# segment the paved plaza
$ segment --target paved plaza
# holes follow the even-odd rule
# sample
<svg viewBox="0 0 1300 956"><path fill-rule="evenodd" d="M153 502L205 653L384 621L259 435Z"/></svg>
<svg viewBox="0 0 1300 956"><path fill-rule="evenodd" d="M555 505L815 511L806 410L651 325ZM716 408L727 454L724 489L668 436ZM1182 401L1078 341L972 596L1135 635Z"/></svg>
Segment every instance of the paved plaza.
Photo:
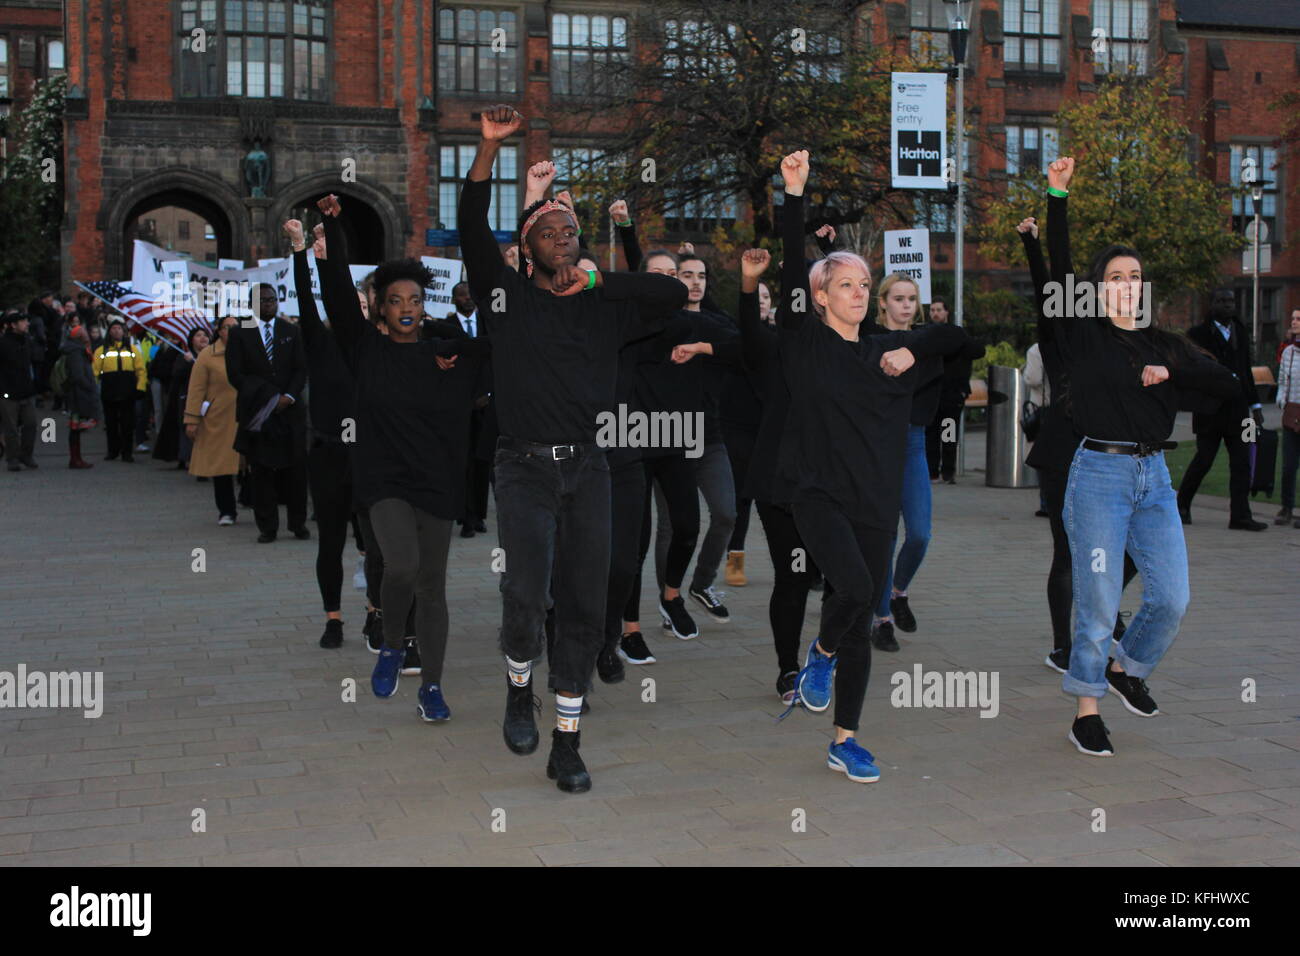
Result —
<svg viewBox="0 0 1300 956"><path fill-rule="evenodd" d="M595 784L587 795L562 795L544 775L553 702L544 696L543 746L529 758L508 753L500 732L505 677L495 640L501 609L490 558L496 535L454 540L448 589L452 626L444 688L454 716L448 724L427 725L415 717L416 678L403 678L395 698L380 701L370 693L362 595L350 587L356 552L347 551L345 646L334 652L317 648L323 618L313 573L316 541L257 545L250 511L232 528L217 528L210 487L154 461L103 462L99 432L87 442L94 471L68 472L63 445L38 447L39 473L0 474L4 540L0 671L103 671L105 703L97 720L73 710L0 709L0 862L10 865L800 865L1294 865L1300 862L1300 530L1273 528L1255 535L1227 531L1226 500L1201 497L1188 530L1193 602L1177 642L1150 684L1163 715L1141 720L1108 698L1101 707L1118 754L1112 759L1084 758L1065 740L1074 707L1042 660L1050 645L1043 581L1051 553L1048 523L1033 517L1037 492L988 489L974 472L956 486L935 486L935 536L911 597L921 627L895 655L876 653L859 740L877 756L883 778L875 785L856 785L825 767L830 716L797 712L781 723L766 605L772 574L756 517L747 550L749 586L726 593L732 623L700 621L701 638L683 643L648 627L658 665L629 669L624 684L595 686L581 748ZM981 718L977 709L894 708L889 677L919 664L927 671L996 671L1001 695L996 718ZM812 601L804 641L816 633L817 601ZM194 548L205 549L206 571L194 572ZM1254 682L1255 702L1242 702L1246 679ZM355 702L344 701L346 680L355 680Z"/></svg>

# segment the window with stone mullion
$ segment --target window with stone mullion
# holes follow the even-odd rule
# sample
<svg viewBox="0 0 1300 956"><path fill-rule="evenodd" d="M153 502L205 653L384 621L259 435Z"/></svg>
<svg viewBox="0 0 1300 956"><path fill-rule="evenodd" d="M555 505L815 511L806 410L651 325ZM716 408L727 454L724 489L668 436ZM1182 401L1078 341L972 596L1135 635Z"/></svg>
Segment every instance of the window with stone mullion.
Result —
<svg viewBox="0 0 1300 956"><path fill-rule="evenodd" d="M236 96L254 98L328 99L326 60L328 40L329 3L325 0L179 0L180 78L182 97ZM196 38L195 30L201 28L203 34Z"/></svg>
<svg viewBox="0 0 1300 956"><path fill-rule="evenodd" d="M1004 61L1006 69L1036 72L1060 72L1060 45L1061 41L1060 0L1003 0Z"/></svg>
<svg viewBox="0 0 1300 956"><path fill-rule="evenodd" d="M444 6L439 9L435 57L438 71L438 89L448 92L517 93L518 87L519 24L517 14L511 10Z"/></svg>

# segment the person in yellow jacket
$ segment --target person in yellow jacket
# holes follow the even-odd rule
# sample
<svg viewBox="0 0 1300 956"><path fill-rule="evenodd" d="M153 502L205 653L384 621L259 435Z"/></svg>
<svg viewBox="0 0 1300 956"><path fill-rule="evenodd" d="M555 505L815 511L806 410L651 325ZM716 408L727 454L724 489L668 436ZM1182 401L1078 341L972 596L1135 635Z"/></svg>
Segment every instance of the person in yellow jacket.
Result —
<svg viewBox="0 0 1300 956"><path fill-rule="evenodd" d="M148 389L147 363L139 348L134 345L122 320L114 320L108 327L104 343L95 350L93 357L93 372L100 385L100 395L103 408L108 450L105 460L133 461L133 444L136 399Z"/></svg>

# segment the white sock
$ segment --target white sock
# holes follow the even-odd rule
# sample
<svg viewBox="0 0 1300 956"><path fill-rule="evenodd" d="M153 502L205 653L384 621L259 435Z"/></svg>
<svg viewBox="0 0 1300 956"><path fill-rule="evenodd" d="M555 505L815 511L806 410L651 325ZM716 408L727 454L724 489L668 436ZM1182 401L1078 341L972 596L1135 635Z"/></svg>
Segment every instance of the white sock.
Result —
<svg viewBox="0 0 1300 956"><path fill-rule="evenodd" d="M556 694L556 709L557 729L563 732L577 732L584 697L563 697Z"/></svg>
<svg viewBox="0 0 1300 956"><path fill-rule="evenodd" d="M511 659L507 655L506 660L508 668L508 675L511 682L514 686L520 687L527 686L531 680L532 662L517 662Z"/></svg>

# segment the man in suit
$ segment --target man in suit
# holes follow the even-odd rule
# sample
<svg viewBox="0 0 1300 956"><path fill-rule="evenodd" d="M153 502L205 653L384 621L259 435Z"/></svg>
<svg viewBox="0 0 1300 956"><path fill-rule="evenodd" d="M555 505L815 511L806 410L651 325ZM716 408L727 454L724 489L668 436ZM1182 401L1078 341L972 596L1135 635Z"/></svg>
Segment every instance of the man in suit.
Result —
<svg viewBox="0 0 1300 956"><path fill-rule="evenodd" d="M466 500L465 516L461 519L461 537L470 538L477 532L486 532L486 517L490 462L483 459L475 453L480 444L489 397L489 386L485 381L480 388L480 392L470 416L470 452L467 463ZM476 305L470 294L468 283L462 282L453 287L452 296L455 308L441 324L449 337L463 336L473 338L481 334Z"/></svg>
<svg viewBox="0 0 1300 956"><path fill-rule="evenodd" d="M252 479L255 520L259 530L259 544L275 541L279 526L277 479L287 508L287 526L299 540L312 537L307 527L306 430L306 407L302 399L307 377L306 352L298 327L277 317L278 303L274 287L262 282L253 289L256 318L245 318L229 337L226 356L228 379L237 392L236 414L238 426L234 448L248 459Z"/></svg>
<svg viewBox="0 0 1300 956"><path fill-rule="evenodd" d="M1220 288L1215 291L1210 311L1204 322L1188 330L1188 338L1233 372L1238 379L1240 399L1224 402L1217 412L1193 414L1193 430L1197 437L1196 453L1188 467L1178 491L1178 507L1183 524L1191 524L1190 505L1203 479L1213 465L1221 440L1228 450L1230 474L1230 529L1261 531L1268 525L1253 519L1249 503L1250 471L1249 447L1243 439L1246 419L1253 418L1255 428L1262 427L1262 411L1255 392L1251 362L1251 346L1246 328L1236 317L1235 296L1230 288Z"/></svg>

